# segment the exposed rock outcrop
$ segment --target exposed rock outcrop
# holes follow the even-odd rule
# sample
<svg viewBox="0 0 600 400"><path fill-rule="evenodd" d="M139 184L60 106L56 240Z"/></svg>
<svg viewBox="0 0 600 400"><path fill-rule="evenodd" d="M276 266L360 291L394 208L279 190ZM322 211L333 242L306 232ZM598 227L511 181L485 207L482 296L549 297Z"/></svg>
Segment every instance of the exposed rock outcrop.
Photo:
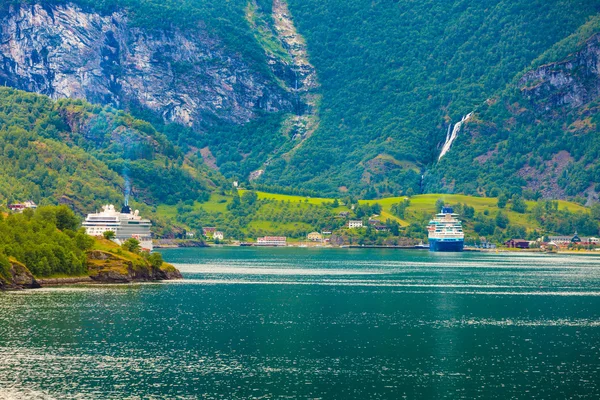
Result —
<svg viewBox="0 0 600 400"><path fill-rule="evenodd" d="M252 119L259 110L270 112L294 109L293 95L285 90L270 78L250 67L240 55L228 51L219 41L200 29L185 31L175 29L147 31L130 25L126 14L119 10L107 16L85 11L68 2L66 5L30 5L12 6L7 15L0 17L0 84L47 95L53 98L84 98L93 103L106 104L122 107L127 104L138 104L160 114L165 120L197 127L201 121L218 119L242 124Z"/></svg>
<svg viewBox="0 0 600 400"><path fill-rule="evenodd" d="M151 281L177 279L183 278L180 273L176 268L169 264L165 263L159 268L155 268L143 260L139 259L132 260L119 255L99 250L93 250L88 252L88 267L90 278L96 282L113 283L126 283L136 281Z"/></svg>
<svg viewBox="0 0 600 400"><path fill-rule="evenodd" d="M39 282L34 277L26 266L11 258L9 261L10 265L7 276L0 275L0 290L8 290L28 288L39 288L40 286Z"/></svg>
<svg viewBox="0 0 600 400"><path fill-rule="evenodd" d="M556 112L565 108L572 109L586 104L600 96L600 34L597 34L588 39L583 49L572 55L566 60L562 62L547 64L527 73L520 79L519 84L522 94L531 101L538 111L551 112Z"/></svg>
<svg viewBox="0 0 600 400"><path fill-rule="evenodd" d="M302 145L305 139L309 138L319 126L319 104L322 97L318 91L319 83L315 67L310 62L306 41L296 28L286 0L273 0L270 17L260 8L255 0L250 0L246 12L246 19L253 28L258 42L262 44L268 59L269 66L284 88L293 95L294 107L293 111L282 125L281 134L289 138L290 142L275 151L272 158L267 159L261 167L251 173L249 180L255 180L261 177L273 158L281 157L288 160L292 152Z"/></svg>
<svg viewBox="0 0 600 400"><path fill-rule="evenodd" d="M38 288L45 286L50 286L86 283L125 283L182 279L182 275L173 265L163 262L160 268L156 268L139 256L129 259L123 256L100 250L92 250L87 253L87 263L89 276L83 276L36 279L25 265L10 258L10 267L7 275L0 273L0 290L12 290Z"/></svg>

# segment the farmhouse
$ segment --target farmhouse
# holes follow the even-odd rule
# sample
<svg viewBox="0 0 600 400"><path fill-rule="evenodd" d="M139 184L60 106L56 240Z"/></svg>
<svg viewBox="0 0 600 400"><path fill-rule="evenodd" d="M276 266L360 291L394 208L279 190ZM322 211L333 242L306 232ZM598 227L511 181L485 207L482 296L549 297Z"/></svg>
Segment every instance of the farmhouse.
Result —
<svg viewBox="0 0 600 400"><path fill-rule="evenodd" d="M322 234L321 234L317 232L312 232L307 235L307 239L311 241L321 241L323 238Z"/></svg>
<svg viewBox="0 0 600 400"><path fill-rule="evenodd" d="M350 220L348 223L348 228L350 229L359 228L363 227L363 223L362 220Z"/></svg>
<svg viewBox="0 0 600 400"><path fill-rule="evenodd" d="M215 231L213 234L213 239L216 240L222 240L224 239L224 235L222 231Z"/></svg>
<svg viewBox="0 0 600 400"><path fill-rule="evenodd" d="M529 241L522 239L511 239L507 241L506 240L505 245L510 248L528 249L529 247Z"/></svg>

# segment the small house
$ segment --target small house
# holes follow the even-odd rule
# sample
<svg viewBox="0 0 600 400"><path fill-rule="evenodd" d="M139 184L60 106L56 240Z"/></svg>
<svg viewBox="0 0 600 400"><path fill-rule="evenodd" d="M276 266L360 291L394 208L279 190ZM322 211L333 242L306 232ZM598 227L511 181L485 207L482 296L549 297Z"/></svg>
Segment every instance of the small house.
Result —
<svg viewBox="0 0 600 400"><path fill-rule="evenodd" d="M378 224L377 224L372 227L378 232L384 232L389 231L389 229L386 225Z"/></svg>
<svg viewBox="0 0 600 400"><path fill-rule="evenodd" d="M224 239L224 235L222 231L215 231L212 236L214 240L222 240Z"/></svg>
<svg viewBox="0 0 600 400"><path fill-rule="evenodd" d="M204 227L203 230L203 235L208 238L212 238L217 229L216 227Z"/></svg>
<svg viewBox="0 0 600 400"><path fill-rule="evenodd" d="M529 247L529 241L522 239L511 239L505 242L505 246L510 247L508 248L528 249Z"/></svg>
<svg viewBox="0 0 600 400"><path fill-rule="evenodd" d="M350 220L348 223L348 228L350 229L361 228L363 227L363 223L362 220Z"/></svg>
<svg viewBox="0 0 600 400"><path fill-rule="evenodd" d="M317 232L312 232L307 235L307 239L310 241L322 241L323 237L322 234L321 234Z"/></svg>

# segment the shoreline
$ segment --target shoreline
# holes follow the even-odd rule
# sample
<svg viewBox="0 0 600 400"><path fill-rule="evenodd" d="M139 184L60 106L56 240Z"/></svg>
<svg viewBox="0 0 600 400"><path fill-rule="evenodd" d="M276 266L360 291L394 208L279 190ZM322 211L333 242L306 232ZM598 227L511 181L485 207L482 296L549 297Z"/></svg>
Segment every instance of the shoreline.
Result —
<svg viewBox="0 0 600 400"><path fill-rule="evenodd" d="M205 242L201 240L187 239L157 239L153 241L153 248L188 248L192 247L196 248L207 247L212 247Z"/></svg>
<svg viewBox="0 0 600 400"><path fill-rule="evenodd" d="M159 279L149 279L119 280L95 280L88 276L81 276L79 277L42 278L35 279L31 285L16 285L0 289L0 293L5 292L12 292L17 291L42 289L50 287L58 287L76 285L110 286L119 285L123 285L145 283L155 283L164 281L179 280L185 279L183 277L179 278Z"/></svg>
<svg viewBox="0 0 600 400"><path fill-rule="evenodd" d="M88 276L82 276L78 277L72 277L50 278L36 278L36 282L42 287L49 286L56 286L73 284L88 283L92 283L96 282L90 277Z"/></svg>
<svg viewBox="0 0 600 400"><path fill-rule="evenodd" d="M366 245L346 245L338 246L310 243L312 242L304 242L290 243L285 246L279 246L257 245L254 243L244 242L242 243L224 243L216 245L212 245L196 246L200 248L204 247L208 248L231 247L274 248L288 248L311 249L354 249L407 250L424 250L429 251L429 247L405 246ZM543 254L574 255L596 255L600 256L600 250L568 250L553 252L549 252L539 249L524 249L502 248L490 249L465 247L463 252L474 253L512 253L516 254L523 253ZM190 247L195 246L174 246L170 247L161 247L161 249L170 249Z"/></svg>

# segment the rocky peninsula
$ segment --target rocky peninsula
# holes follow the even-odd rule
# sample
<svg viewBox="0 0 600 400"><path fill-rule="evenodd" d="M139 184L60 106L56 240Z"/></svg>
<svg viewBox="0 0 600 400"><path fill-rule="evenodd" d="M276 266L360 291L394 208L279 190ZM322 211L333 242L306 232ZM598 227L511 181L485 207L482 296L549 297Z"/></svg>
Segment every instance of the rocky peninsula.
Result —
<svg viewBox="0 0 600 400"><path fill-rule="evenodd" d="M181 273L172 265L165 262L160 257L151 259L136 253L126 251L119 246L107 240L97 238L94 248L86 252L87 273L79 276L61 276L37 277L33 275L26 265L10 257L8 273L0 274L0 290L31 289L50 286L85 283L96 284L146 282L167 280L182 279Z"/></svg>

